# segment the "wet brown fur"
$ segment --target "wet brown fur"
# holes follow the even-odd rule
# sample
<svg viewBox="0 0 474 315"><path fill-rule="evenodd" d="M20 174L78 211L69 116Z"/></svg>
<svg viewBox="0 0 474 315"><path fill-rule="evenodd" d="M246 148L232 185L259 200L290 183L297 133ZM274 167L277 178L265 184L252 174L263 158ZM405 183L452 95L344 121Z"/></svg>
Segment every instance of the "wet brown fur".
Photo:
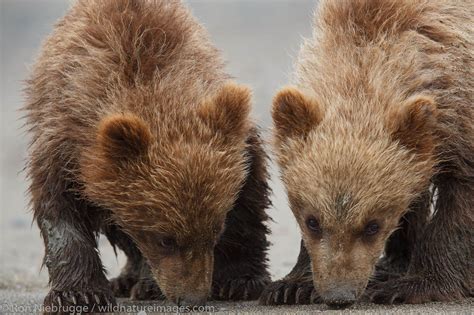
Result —
<svg viewBox="0 0 474 315"><path fill-rule="evenodd" d="M28 83L26 107L29 130L32 136L29 166L31 203L46 245L45 265L49 268L51 289L44 302L49 305L83 304L91 306L113 302L114 296L130 296L137 298L158 298L164 296L178 303L202 303L209 296L219 299L256 299L269 279L266 262L267 234L265 210L269 205L265 154L256 128L249 118L251 95L248 89L231 82L223 70L223 62L202 28L179 1L81 0L75 4L46 41ZM126 252L128 261L121 275L109 285L96 249L98 232L104 232L112 243ZM164 248L162 243L171 240L173 246ZM158 286L151 278L151 272L158 281Z"/></svg>
<svg viewBox="0 0 474 315"><path fill-rule="evenodd" d="M369 280L374 279L366 293L373 301L382 303L405 302L450 301L473 295L474 198L474 118L473 95L474 7L471 1L348 0L334 1L321 1L316 14L313 37L305 42L298 60L294 87L283 89L274 100L275 146L292 209L302 229L304 244L297 265L287 277L270 285L262 295L261 302L269 304L307 303L321 300L332 305L344 305L352 303L363 294ZM364 237L364 230L371 221L379 223L380 231L373 237ZM307 227L307 221L312 215L318 221L322 232L314 233ZM320 120L308 113L323 113ZM430 217L430 207L434 207L434 213ZM385 258L378 260L385 249Z"/></svg>

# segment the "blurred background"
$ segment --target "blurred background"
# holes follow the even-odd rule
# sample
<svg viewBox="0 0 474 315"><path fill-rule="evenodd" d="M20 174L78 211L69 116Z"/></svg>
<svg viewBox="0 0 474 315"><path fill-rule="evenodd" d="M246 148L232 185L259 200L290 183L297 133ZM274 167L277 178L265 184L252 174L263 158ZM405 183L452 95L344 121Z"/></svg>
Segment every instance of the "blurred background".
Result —
<svg viewBox="0 0 474 315"><path fill-rule="evenodd" d="M42 41L51 31L55 22L64 15L72 1L63 0L0 0L0 93L1 97L0 138L0 289L14 288L29 289L45 288L47 284L47 271L40 268L43 254L43 243L28 206L27 185L24 168L28 138L22 125L23 82L38 53ZM272 98L277 89L288 82L294 61L303 37L310 36L310 23L316 0L187 0L188 4L195 15L208 30L214 43L222 52L228 62L228 71L239 82L251 86L254 91L253 117L265 129L265 138L269 140L271 123L270 110ZM274 222L270 223L272 232L271 238L270 262L272 277L277 278L284 276L292 267L299 251L299 229L288 207L285 193L278 178L277 168L272 164L273 207L268 211ZM102 257L111 277L116 275L124 262L123 255L116 256L104 237L100 239L100 249Z"/></svg>

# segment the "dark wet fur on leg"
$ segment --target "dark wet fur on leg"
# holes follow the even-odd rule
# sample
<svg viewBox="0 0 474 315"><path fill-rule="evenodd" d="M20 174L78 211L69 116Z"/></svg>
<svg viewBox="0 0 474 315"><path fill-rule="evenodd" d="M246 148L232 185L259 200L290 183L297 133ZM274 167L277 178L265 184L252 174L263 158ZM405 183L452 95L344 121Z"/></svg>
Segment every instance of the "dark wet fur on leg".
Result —
<svg viewBox="0 0 474 315"><path fill-rule="evenodd" d="M473 287L474 261L473 251L474 245L474 232L473 218L468 214L473 210L464 208L474 206L474 190L471 186L448 177L440 177L437 182L438 198L436 205L436 211L432 219L423 231L419 240L415 245L407 274L400 278L378 283L369 288L368 293L372 302L385 304L400 303L423 303L433 301L453 301L472 296Z"/></svg>
<svg viewBox="0 0 474 315"><path fill-rule="evenodd" d="M263 144L255 128L248 140L249 174L245 184L241 191L233 209L229 212L226 222L226 229L215 249L215 260L213 281L212 298L220 300L256 300L264 288L270 281L270 276L268 272L267 255L268 245L267 236L269 230L265 223L269 219L265 211L270 206L267 165L267 157L263 149Z"/></svg>
<svg viewBox="0 0 474 315"><path fill-rule="evenodd" d="M141 267L143 258L142 255L131 238L122 231L118 225L108 225L104 228L104 232L115 251L117 247L125 253L127 257L127 263L123 268L119 276L110 280L110 286L113 292L116 297L130 297L132 287L139 281L140 277Z"/></svg>
<svg viewBox="0 0 474 315"><path fill-rule="evenodd" d="M390 237L385 248L385 253L383 258L377 263L376 270L368 286L369 288L373 284L398 278L404 275L408 270L412 254L415 247L420 238L420 234L423 230L428 222L430 211L430 206L432 198L431 192L427 191L423 195L416 199L412 204L409 211L404 215L400 221L400 229L394 232Z"/></svg>
<svg viewBox="0 0 474 315"><path fill-rule="evenodd" d="M63 307L74 306L81 307L85 310L99 312L98 307L116 304L115 299L105 275L97 250L97 226L85 218L77 220L78 213L66 213L57 217L52 217L47 213L41 213L37 219L45 244L46 251L43 263L47 266L49 272L51 289L44 301L44 306L57 307ZM62 201L62 205L76 209L86 208L90 212L98 211L84 202L76 200L71 194L64 194L62 199L55 200L56 203ZM69 262L64 265L64 261Z"/></svg>

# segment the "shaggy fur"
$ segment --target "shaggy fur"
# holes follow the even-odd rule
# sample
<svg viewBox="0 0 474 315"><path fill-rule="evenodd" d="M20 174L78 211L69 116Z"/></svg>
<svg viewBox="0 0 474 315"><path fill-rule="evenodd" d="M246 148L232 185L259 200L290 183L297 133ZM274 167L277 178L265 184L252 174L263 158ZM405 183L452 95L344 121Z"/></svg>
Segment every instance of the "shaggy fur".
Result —
<svg viewBox="0 0 474 315"><path fill-rule="evenodd" d="M373 301L382 303L405 302L450 301L472 295L474 268L474 127L473 22L474 6L472 1L352 0L330 1L321 1L315 19L314 36L304 44L298 62L295 86L284 89L275 97L273 111L277 151L283 180L287 188L291 207L301 228L304 242L296 267L287 277L270 285L262 295L261 302L268 304L306 303L321 300L332 306L343 306L354 302L362 296L371 277L373 281L366 292ZM378 261L384 251L386 257ZM435 209L430 217L430 207Z"/></svg>
<svg viewBox="0 0 474 315"><path fill-rule="evenodd" d="M267 234L265 210L269 205L265 154L256 128L247 117L250 111L250 91L229 81L223 70L223 62L202 28L179 1L83 0L76 3L45 43L27 86L27 118L32 138L29 167L31 203L46 245L45 263L49 269L51 290L45 300L45 305L76 304L93 307L114 302L114 295L144 299L165 297L179 304L203 303L208 296L223 300L256 299L269 279L266 262ZM126 253L128 261L121 275L109 285L97 252L97 235L104 232L112 243ZM151 279L152 273L158 284Z"/></svg>

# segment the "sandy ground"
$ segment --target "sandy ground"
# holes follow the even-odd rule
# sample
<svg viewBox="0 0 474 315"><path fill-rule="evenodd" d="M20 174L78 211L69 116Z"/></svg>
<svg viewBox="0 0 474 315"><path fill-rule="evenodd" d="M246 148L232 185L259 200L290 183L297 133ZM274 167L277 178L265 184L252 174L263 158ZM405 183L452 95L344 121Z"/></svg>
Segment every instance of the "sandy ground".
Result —
<svg viewBox="0 0 474 315"><path fill-rule="evenodd" d="M260 306L255 302L239 302L233 303L209 302L207 312L222 314L240 314L244 313L261 314L271 313L274 314L308 314L317 313L346 314L408 314L412 313L421 314L473 314L474 304L474 299L470 299L459 303L432 303L414 306L412 305L389 305L391 306L368 304L357 304L343 311L337 310L330 310L324 305L283 306L273 307ZM23 292L19 293L12 290L0 290L0 313L14 313L12 312L30 313L39 309L44 295L46 291ZM169 303L157 301L153 302L132 302L125 300L119 300L119 306L122 312L144 314L148 314L159 311L168 312L173 306Z"/></svg>
<svg viewBox="0 0 474 315"><path fill-rule="evenodd" d="M41 301L47 286L47 273L40 268L43 251L43 246L37 227L31 223L32 217L27 205L25 174L22 170L26 154L27 138L21 126L22 81L26 76L43 38L51 31L53 23L67 11L70 1L50 0L0 0L0 38L1 42L0 83L1 107L0 130L0 280L0 312L14 312L14 306L25 306L24 311L31 312ZM228 70L240 82L250 85L255 91L254 117L267 132L270 125L270 106L272 97L277 89L286 83L303 36L310 35L310 23L314 2L309 0L202 0L198 1L188 1L195 14L208 29L214 42L223 52L228 62ZM270 251L270 265L272 276L277 279L285 275L295 262L299 247L299 232L295 221L288 208L285 194L277 175L276 168L272 165L273 208L269 211L273 219L271 240L273 244ZM360 304L353 307L350 312L386 313L401 312L432 313L436 312L473 313L473 299L461 303L393 306L387 307ZM321 311L326 307L318 305L299 307L266 308L250 303L220 303L215 305L221 312L261 312L276 311L282 313ZM122 253L116 258L106 239L100 239L101 255L111 277L117 274L124 261Z"/></svg>

